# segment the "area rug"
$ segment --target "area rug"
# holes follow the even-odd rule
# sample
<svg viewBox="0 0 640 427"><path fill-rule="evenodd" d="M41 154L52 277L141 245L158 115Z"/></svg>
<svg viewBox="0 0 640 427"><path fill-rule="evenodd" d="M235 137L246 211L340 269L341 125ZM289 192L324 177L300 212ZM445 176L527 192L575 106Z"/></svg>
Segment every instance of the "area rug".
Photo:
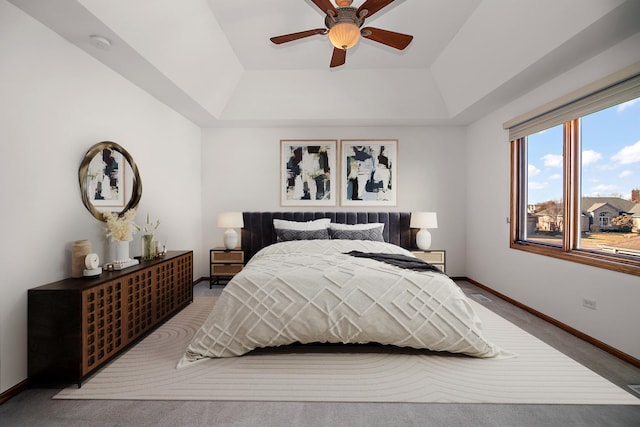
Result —
<svg viewBox="0 0 640 427"><path fill-rule="evenodd" d="M487 337L498 345L517 354L516 358L498 360L482 359L382 346L302 345L260 350L238 358L208 359L178 370L176 365L197 328L203 323L215 301L216 297L195 297L193 303L131 349L109 364L80 387L70 386L56 395L56 399L196 400L275 401L473 403L552 404L596 404L639 405L640 400L472 300L471 302L482 320Z"/></svg>

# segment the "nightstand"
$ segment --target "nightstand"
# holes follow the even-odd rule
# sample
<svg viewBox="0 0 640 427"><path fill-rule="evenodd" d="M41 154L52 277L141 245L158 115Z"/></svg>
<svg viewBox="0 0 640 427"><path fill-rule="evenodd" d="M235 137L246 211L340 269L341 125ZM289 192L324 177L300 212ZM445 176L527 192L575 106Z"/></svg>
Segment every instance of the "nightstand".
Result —
<svg viewBox="0 0 640 427"><path fill-rule="evenodd" d="M446 274L446 250L428 250L424 251L420 250L413 250L412 252L416 257L425 261L433 265L439 269Z"/></svg>
<svg viewBox="0 0 640 427"><path fill-rule="evenodd" d="M219 247L210 249L210 289L213 284L219 284L220 279L231 279L236 274L242 270L244 266L244 252L240 249L234 249L228 250L222 247Z"/></svg>

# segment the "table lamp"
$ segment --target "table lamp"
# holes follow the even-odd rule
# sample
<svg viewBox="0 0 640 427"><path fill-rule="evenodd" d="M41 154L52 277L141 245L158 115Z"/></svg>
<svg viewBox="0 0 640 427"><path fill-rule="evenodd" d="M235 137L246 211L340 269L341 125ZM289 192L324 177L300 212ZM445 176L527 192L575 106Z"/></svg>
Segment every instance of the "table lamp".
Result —
<svg viewBox="0 0 640 427"><path fill-rule="evenodd" d="M416 244L419 249L424 250L428 250L431 245L431 234L428 229L433 229L437 228L437 216L435 212L411 212L410 228L420 228L416 235Z"/></svg>
<svg viewBox="0 0 640 427"><path fill-rule="evenodd" d="M229 250L236 248L238 241L238 235L235 228L241 228L244 226L242 212L223 212L218 214L217 221L217 226L220 228L224 228L228 229L224 233L224 247Z"/></svg>

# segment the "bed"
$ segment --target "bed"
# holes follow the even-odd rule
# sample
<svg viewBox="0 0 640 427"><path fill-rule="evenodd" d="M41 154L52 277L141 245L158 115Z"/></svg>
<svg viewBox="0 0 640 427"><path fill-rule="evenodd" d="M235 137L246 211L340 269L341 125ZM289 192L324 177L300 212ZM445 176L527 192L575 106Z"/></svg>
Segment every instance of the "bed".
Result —
<svg viewBox="0 0 640 427"><path fill-rule="evenodd" d="M484 338L481 323L463 292L449 277L414 257L410 251L412 236L409 226L410 214L402 212L245 212L242 242L247 262L244 269L227 284L208 318L195 334L178 365L183 367L202 359L241 356L258 348L273 347L297 343L335 343L354 344L373 343L455 353L484 358L501 357L509 354Z"/></svg>

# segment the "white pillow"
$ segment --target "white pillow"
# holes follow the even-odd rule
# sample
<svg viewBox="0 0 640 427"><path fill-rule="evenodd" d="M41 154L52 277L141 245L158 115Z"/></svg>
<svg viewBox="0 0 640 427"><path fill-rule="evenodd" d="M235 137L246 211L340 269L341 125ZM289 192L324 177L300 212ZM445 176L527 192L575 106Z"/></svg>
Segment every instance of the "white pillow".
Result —
<svg viewBox="0 0 640 427"><path fill-rule="evenodd" d="M274 228L278 229L299 230L303 230L307 231L312 230L318 230L327 229L330 223L330 218L324 218L315 220L303 222L296 221L292 221L277 219L273 219Z"/></svg>
<svg viewBox="0 0 640 427"><path fill-rule="evenodd" d="M330 223L329 228L333 230L368 230L380 227L384 227L384 223L377 223L355 224L350 224Z"/></svg>

